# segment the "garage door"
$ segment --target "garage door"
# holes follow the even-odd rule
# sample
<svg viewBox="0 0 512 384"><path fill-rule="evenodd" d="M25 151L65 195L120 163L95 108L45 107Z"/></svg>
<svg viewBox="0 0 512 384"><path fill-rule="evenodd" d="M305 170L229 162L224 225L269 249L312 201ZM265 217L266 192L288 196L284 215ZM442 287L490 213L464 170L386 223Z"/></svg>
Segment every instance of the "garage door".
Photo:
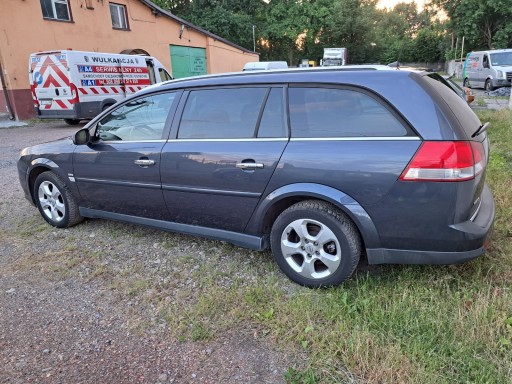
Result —
<svg viewBox="0 0 512 384"><path fill-rule="evenodd" d="M170 48L172 71L172 75L176 78L180 78L199 75L203 75L207 73L206 68L206 50L203 48L196 48L181 46L177 46L171 45Z"/></svg>

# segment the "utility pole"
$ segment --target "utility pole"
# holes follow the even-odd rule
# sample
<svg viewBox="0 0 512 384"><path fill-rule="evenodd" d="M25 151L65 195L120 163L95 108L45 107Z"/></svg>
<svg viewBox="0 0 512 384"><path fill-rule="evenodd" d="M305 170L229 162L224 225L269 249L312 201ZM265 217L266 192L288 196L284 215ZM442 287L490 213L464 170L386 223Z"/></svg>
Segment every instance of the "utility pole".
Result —
<svg viewBox="0 0 512 384"><path fill-rule="evenodd" d="M512 90L511 88L511 92L508 106L511 111L512 111Z"/></svg>
<svg viewBox="0 0 512 384"><path fill-rule="evenodd" d="M252 25L253 41L253 52L255 52L255 25Z"/></svg>

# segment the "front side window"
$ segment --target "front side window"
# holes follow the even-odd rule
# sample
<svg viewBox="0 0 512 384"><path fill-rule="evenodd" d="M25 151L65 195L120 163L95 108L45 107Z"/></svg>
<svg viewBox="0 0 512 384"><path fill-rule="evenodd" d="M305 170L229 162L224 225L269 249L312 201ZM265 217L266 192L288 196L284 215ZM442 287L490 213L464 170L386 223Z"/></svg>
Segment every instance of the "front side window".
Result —
<svg viewBox="0 0 512 384"><path fill-rule="evenodd" d="M43 16L46 20L47 19L66 21L71 21L69 5L67 0L40 0Z"/></svg>
<svg viewBox="0 0 512 384"><path fill-rule="evenodd" d="M228 139L253 138L256 134L256 127L262 104L267 93L267 88L241 88L237 89L220 89L191 91L187 100L179 128L178 138L185 139Z"/></svg>
<svg viewBox="0 0 512 384"><path fill-rule="evenodd" d="M483 66L484 68L488 68L489 66L489 60L487 55L484 55L483 60Z"/></svg>
<svg viewBox="0 0 512 384"><path fill-rule="evenodd" d="M162 137L169 111L175 99L176 92L147 96L133 100L121 106L103 118L97 125L96 136L100 139L106 141L135 141L158 140L162 139Z"/></svg>
<svg viewBox="0 0 512 384"><path fill-rule="evenodd" d="M172 78L166 70L162 68L159 68L159 72L161 81L165 81L172 80Z"/></svg>
<svg viewBox="0 0 512 384"><path fill-rule="evenodd" d="M408 131L400 121L395 117L393 113L380 102L367 94L357 91L345 89L313 88L289 88L289 102L292 137L299 138L353 137L392 137L408 135Z"/></svg>
<svg viewBox="0 0 512 384"><path fill-rule="evenodd" d="M110 3L109 6L110 6L110 10L112 23L112 27L115 29L128 29L128 26L126 9L125 5Z"/></svg>

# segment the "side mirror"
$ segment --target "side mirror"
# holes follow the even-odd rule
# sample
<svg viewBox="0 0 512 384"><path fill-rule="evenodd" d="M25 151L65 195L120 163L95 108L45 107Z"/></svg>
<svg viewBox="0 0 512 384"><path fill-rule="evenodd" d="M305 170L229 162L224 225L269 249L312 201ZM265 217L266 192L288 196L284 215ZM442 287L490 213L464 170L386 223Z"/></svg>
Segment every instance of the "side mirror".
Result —
<svg viewBox="0 0 512 384"><path fill-rule="evenodd" d="M85 145L90 143L91 137L88 128L84 128L75 133L73 137L73 143L76 145Z"/></svg>

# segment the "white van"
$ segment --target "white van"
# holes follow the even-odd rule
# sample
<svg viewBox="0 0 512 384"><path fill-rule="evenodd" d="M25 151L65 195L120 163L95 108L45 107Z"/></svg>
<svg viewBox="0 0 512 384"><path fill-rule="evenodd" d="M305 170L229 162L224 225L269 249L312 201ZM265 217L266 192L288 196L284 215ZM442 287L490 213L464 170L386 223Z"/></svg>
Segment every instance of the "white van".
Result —
<svg viewBox="0 0 512 384"><path fill-rule="evenodd" d="M511 86L512 78L512 49L502 49L500 50L495 50L472 52L467 56L464 66L464 74L463 85L468 87L475 88L479 87L491 91L498 87Z"/></svg>
<svg viewBox="0 0 512 384"><path fill-rule="evenodd" d="M152 84L172 79L169 73L156 58L148 56L76 51L72 50L61 50L34 53L29 56L29 79L36 112L38 117L44 119L62 118L70 125L78 124L81 119L91 119L110 106L143 88Z"/></svg>
<svg viewBox="0 0 512 384"><path fill-rule="evenodd" d="M249 62L244 65L243 71L268 70L281 69L287 69L288 67L287 62L285 61L269 61L267 62Z"/></svg>

